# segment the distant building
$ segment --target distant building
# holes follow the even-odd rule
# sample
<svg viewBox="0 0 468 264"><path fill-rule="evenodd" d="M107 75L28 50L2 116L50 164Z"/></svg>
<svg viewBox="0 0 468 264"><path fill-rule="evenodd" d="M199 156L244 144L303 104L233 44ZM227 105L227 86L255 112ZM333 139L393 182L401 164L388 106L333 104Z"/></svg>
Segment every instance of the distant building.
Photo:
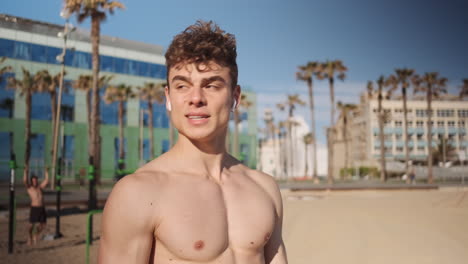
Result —
<svg viewBox="0 0 468 264"><path fill-rule="evenodd" d="M313 164L312 160L313 156L312 145L305 145L304 140L304 136L311 131L308 125L302 116L296 116L291 119L295 125L292 126L292 130L291 137L287 132L279 137L277 133L262 140L259 146L258 164L257 167L267 174L271 175L277 179L284 179L301 178L305 176L311 179L313 172ZM325 175L326 165L326 149L318 146L318 174L321 176ZM308 167L306 175L306 162Z"/></svg>
<svg viewBox="0 0 468 264"><path fill-rule="evenodd" d="M16 153L18 165L23 167L25 150L24 141L25 100L18 91L7 89L6 80L8 76L22 77L22 66L33 74L40 70L46 69L54 75L60 72L60 64L57 60L57 56L62 53L63 41L57 34L63 30L63 26L8 15L0 14L0 56L8 59L2 64L12 66L14 72L5 74L0 86L0 141L3 145L0 149L0 180L6 180L8 176L8 162L10 155L10 149ZM64 126L64 157L66 166L63 176L67 179L73 179L88 163L88 152L86 94L71 87L72 82L85 73L91 75L91 47L89 33L77 27L68 37L66 55L64 61L66 67L65 86L61 109ZM107 36L101 36L100 47L100 75L113 75L112 84L124 83L133 87L141 86L146 82L166 82L166 73L165 60L162 46ZM126 102L124 149L126 153L125 157L126 169L135 170L142 161L150 160L147 103L136 98ZM37 93L32 96L32 132L31 171L42 176L42 168L50 164L52 139L50 97L47 93ZM118 157L117 103L107 105L101 98L100 112L102 147L101 173L104 179L111 179L115 173ZM255 93L247 91L246 93L253 106L242 115L246 129L240 135L240 142L245 164L255 168L256 162L256 102ZM169 121L164 104L154 104L155 156L159 155L170 149L168 131ZM143 149L140 151L140 113L143 113ZM101 89L102 96L105 89Z"/></svg>
<svg viewBox="0 0 468 264"><path fill-rule="evenodd" d="M347 131L347 138L344 137L343 118L341 114L335 125L337 133L333 145L335 149L334 168L334 176L339 177L339 170L345 167L345 160L348 159L348 167L355 167L366 166L379 167L380 153L380 144L377 114L378 101L376 97L361 95L361 100L356 109L350 114ZM455 154L452 158L457 159L461 153L466 153L468 145L468 140L466 135L468 118L468 102L460 100L452 96L447 96L441 100L433 100L432 105L433 114L432 119L433 124L432 129L433 138L431 147L436 149L444 137L447 144L453 149ZM412 161L425 164L430 148L427 142L427 104L423 97L407 100L408 118L409 156ZM384 131L385 139L384 144L386 161L405 161L405 142L402 100L383 100L382 107L389 116L384 125ZM350 146L346 157L345 142Z"/></svg>

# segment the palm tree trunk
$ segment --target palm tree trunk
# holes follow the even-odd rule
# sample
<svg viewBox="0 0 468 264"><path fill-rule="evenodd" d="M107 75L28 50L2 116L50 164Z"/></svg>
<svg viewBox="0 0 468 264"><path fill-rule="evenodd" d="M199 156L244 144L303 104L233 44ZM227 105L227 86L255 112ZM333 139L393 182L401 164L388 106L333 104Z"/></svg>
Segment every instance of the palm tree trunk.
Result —
<svg viewBox="0 0 468 264"><path fill-rule="evenodd" d="M91 97L91 91L87 90L89 91L86 91L86 97L87 111L88 129L88 142L91 142L91 135L92 137L91 130L91 106L92 102ZM92 153L89 150L88 148L88 153ZM88 147L89 145L91 143L88 143Z"/></svg>
<svg viewBox="0 0 468 264"><path fill-rule="evenodd" d="M153 129L154 131L153 124L153 104L149 99L148 104L148 121L150 144L150 159L152 160L154 157L154 134Z"/></svg>
<svg viewBox="0 0 468 264"><path fill-rule="evenodd" d="M52 128L51 130L53 134L54 132L52 131L54 131L56 119L57 103L57 95L55 91L51 92L50 91L51 107L51 121ZM53 150L54 146L53 145L51 150L52 156L53 154ZM52 162L54 162L53 160Z"/></svg>
<svg viewBox="0 0 468 264"><path fill-rule="evenodd" d="M30 89L30 88L26 91L26 106L25 127L25 144L26 150L25 148L24 165L24 173L29 180L29 172L30 168L29 166L31 150L31 111L32 95Z"/></svg>
<svg viewBox="0 0 468 264"><path fill-rule="evenodd" d="M99 105L100 101L99 94L99 52L100 30L100 19L96 13L91 16L91 31L92 53L92 73L93 77L92 88L92 102L90 132L91 137L89 147L89 154L93 163L95 174L94 179L89 182L91 186L90 191L91 199L90 206L93 210L97 205L97 195L95 186L96 182L100 182L100 157L99 153L100 149L99 131Z"/></svg>
<svg viewBox="0 0 468 264"><path fill-rule="evenodd" d="M119 101L118 113L119 131L119 159L123 160L124 158L124 129L123 125L124 109L124 103L123 101Z"/></svg>
<svg viewBox="0 0 468 264"><path fill-rule="evenodd" d="M406 86L404 83L402 86L403 103L404 123L405 144L405 171L407 176L409 176L409 142L407 120L407 94ZM407 177L408 181L409 184L409 177Z"/></svg>
<svg viewBox="0 0 468 264"><path fill-rule="evenodd" d="M316 180L318 176L317 161L317 153L316 144L317 146L316 137L315 114L314 109L314 105L313 88L312 79L308 79L307 84L308 84L309 96L309 101L311 116L311 121L313 152L313 160L312 158L313 164L313 180Z"/></svg>
<svg viewBox="0 0 468 264"><path fill-rule="evenodd" d="M378 123L379 129L380 149L380 160L381 166L380 177L381 181L386 181L386 169L385 152L385 148L384 139L385 141L384 134L384 114L382 108L382 86L383 85L379 84L378 105Z"/></svg>
<svg viewBox="0 0 468 264"><path fill-rule="evenodd" d="M427 159L428 165L428 183L431 184L433 183L433 170L432 165L433 167L432 150L432 105L432 87L430 83L429 82L427 93L427 113L428 117L427 130L428 153L428 161Z"/></svg>
<svg viewBox="0 0 468 264"><path fill-rule="evenodd" d="M334 180L333 171L334 173L334 146L333 142L335 138L334 127L335 108L334 87L334 78L329 78L330 93L331 109L330 128L328 131L328 164L328 184L332 184Z"/></svg>
<svg viewBox="0 0 468 264"><path fill-rule="evenodd" d="M234 129L233 142L233 146L232 148L233 152L232 152L234 157L239 158L239 112L237 108L235 108L233 113L234 115Z"/></svg>
<svg viewBox="0 0 468 264"><path fill-rule="evenodd" d="M308 144L306 143L304 143L305 149L305 167L304 178L307 178L308 170Z"/></svg>
<svg viewBox="0 0 468 264"><path fill-rule="evenodd" d="M347 113L345 109L344 118L343 133L343 137L345 149L344 169L344 176L347 177L348 175L348 163L349 149L347 138L347 116L346 118Z"/></svg>

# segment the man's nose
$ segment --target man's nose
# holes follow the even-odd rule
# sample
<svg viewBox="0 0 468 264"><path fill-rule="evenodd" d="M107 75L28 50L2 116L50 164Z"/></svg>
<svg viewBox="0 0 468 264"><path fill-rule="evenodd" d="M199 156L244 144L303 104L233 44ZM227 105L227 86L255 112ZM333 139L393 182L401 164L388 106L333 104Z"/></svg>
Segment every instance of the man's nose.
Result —
<svg viewBox="0 0 468 264"><path fill-rule="evenodd" d="M192 89L192 93L190 95L190 103L191 105L200 106L204 105L206 103L206 99L204 95L203 89L199 87L195 87Z"/></svg>

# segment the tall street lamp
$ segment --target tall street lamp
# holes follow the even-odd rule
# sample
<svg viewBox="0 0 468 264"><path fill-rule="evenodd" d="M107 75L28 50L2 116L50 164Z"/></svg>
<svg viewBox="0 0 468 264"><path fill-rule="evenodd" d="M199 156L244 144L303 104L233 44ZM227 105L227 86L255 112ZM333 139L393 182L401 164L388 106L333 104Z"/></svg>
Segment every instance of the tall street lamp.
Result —
<svg viewBox="0 0 468 264"><path fill-rule="evenodd" d="M56 205L57 207L56 222L56 233L54 237L57 238L62 237L60 230L60 210L61 179L61 175L57 175L57 165L58 133L60 120L62 96L64 79L65 67L65 57L67 48L66 44L68 35L76 29L72 25L68 23L68 19L70 16L69 12L63 11L60 14L62 18L66 18L66 22L64 27L64 31L57 34L58 37L63 39L63 46L62 53L58 55L56 59L61 63L61 72L60 77L58 97L57 108L54 127L53 136L52 161L51 175L56 179L53 182L53 186L55 186L57 193L57 201Z"/></svg>

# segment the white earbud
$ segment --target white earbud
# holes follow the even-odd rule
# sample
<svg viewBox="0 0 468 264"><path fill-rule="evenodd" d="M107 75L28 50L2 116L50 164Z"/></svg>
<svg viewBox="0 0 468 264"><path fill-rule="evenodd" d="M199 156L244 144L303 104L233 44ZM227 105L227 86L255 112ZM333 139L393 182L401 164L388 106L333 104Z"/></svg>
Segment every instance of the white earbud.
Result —
<svg viewBox="0 0 468 264"><path fill-rule="evenodd" d="M173 110L172 109L171 104L169 100L167 100L166 105L166 109L169 111Z"/></svg>
<svg viewBox="0 0 468 264"><path fill-rule="evenodd" d="M235 98L232 106L232 111L234 111L237 106L237 102Z"/></svg>

